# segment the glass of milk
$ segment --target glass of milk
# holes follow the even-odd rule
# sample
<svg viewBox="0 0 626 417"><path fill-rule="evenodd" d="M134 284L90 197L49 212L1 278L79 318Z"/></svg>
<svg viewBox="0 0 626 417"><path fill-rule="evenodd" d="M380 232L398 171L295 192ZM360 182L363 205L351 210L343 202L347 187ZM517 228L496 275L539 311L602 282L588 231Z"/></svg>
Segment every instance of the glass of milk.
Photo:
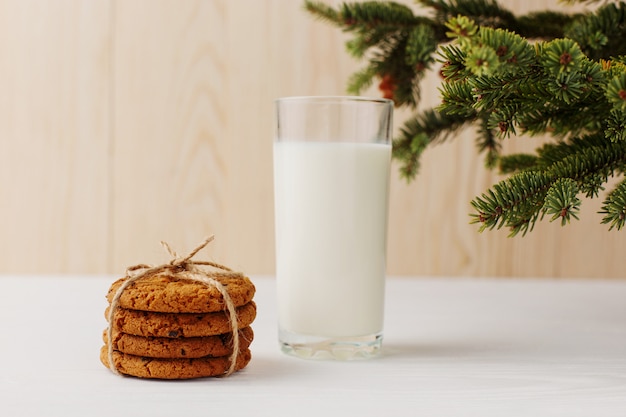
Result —
<svg viewBox="0 0 626 417"><path fill-rule="evenodd" d="M355 359L376 356L382 345L386 256L387 222L393 104L391 100L359 97L289 97L276 100L276 136L274 144L274 161L276 260L279 342L284 353L306 358Z"/></svg>

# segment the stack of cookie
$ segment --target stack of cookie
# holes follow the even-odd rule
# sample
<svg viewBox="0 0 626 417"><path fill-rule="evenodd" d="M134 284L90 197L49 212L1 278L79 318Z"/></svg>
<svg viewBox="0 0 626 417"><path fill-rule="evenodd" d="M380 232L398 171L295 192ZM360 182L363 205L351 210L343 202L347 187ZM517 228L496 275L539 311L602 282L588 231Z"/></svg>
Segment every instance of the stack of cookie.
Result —
<svg viewBox="0 0 626 417"><path fill-rule="evenodd" d="M139 279L128 286L122 293L110 324L112 331L112 340L108 340L108 331L104 335L105 346L102 347L100 357L103 364L110 368L108 349L112 344L114 368L120 373L143 378L168 379L185 379L224 375L230 367L233 350L233 336L230 318L222 295L216 287L166 274L158 274ZM240 370L248 364L251 358L249 346L253 338L253 332L250 326L256 316L256 306L253 300L255 288L252 282L245 276L218 278L226 290L236 308L239 331L239 353L236 360L235 370ZM121 279L112 284L107 297L110 303L125 279ZM108 318L110 305L106 312Z"/></svg>

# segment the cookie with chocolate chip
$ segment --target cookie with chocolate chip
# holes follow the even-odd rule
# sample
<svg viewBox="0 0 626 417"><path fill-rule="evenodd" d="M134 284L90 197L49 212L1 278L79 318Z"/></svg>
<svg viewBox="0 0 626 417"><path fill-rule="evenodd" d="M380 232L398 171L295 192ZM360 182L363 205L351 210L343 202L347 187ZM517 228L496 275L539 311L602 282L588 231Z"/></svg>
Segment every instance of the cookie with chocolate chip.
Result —
<svg viewBox="0 0 626 417"><path fill-rule="evenodd" d="M157 268L158 272L135 279L120 294L110 322L111 340L107 340L109 332L105 330L105 345L101 350L100 358L103 364L123 374L145 378L170 379L184 379L222 375L229 371L230 360L234 347L234 335L238 335L239 349L235 369L239 370L247 365L251 357L249 347L254 335L250 326L256 316L256 305L253 300L255 288L250 279L241 274L228 272L206 275L190 276L190 271L175 265L171 267ZM112 303L116 294L127 278L116 280L110 287L107 296L108 302ZM229 308L224 298L231 298L230 308L234 308L239 331L234 334ZM109 319L111 304L105 312L105 316ZM109 348L112 355L113 363L109 363ZM229 297L224 296L218 287L226 291Z"/></svg>
<svg viewBox="0 0 626 417"><path fill-rule="evenodd" d="M178 338L160 337L144 337L117 332L113 332L113 349L122 353L153 358L185 358L216 357L230 355L233 351L233 332L211 336L201 337L182 337ZM253 332L251 326L238 330L239 338L239 349L243 350L249 347L253 339ZM107 331L105 330L103 337L104 342L108 344Z"/></svg>
<svg viewBox="0 0 626 417"><path fill-rule="evenodd" d="M119 308L114 312L113 327L115 331L139 336L152 337L167 337L171 338L211 336L231 332L230 315L225 311L206 313L163 313ZM253 300L235 309L239 328L249 327L256 318L256 305ZM108 319L109 306L104 313Z"/></svg>
<svg viewBox="0 0 626 417"><path fill-rule="evenodd" d="M169 313L205 313L221 311L225 309L225 303L222 295L216 287L208 286L201 282L181 278L171 274L160 273L143 277L131 283L121 295L118 304L122 308L145 311ZM218 276L214 278L225 288L235 307L245 305L251 301L255 293L255 287L248 277L238 275L236 276ZM127 278L122 278L112 284L106 298L111 302L117 290Z"/></svg>
<svg viewBox="0 0 626 417"><path fill-rule="evenodd" d="M113 351L113 364L116 370L122 374L141 378L160 379L185 379L220 376L225 374L229 369L231 362L230 356L191 358L193 359L174 359L152 358ZM243 349L237 357L235 367L236 371L243 369L251 361L251 353L249 349ZM108 355L108 349L106 345L101 348L100 355L100 360L106 367L111 368Z"/></svg>

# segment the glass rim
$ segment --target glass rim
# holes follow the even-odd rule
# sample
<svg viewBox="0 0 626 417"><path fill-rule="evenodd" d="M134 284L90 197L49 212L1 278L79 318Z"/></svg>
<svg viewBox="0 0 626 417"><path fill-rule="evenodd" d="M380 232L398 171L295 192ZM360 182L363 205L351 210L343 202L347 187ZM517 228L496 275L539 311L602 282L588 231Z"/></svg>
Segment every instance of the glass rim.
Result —
<svg viewBox="0 0 626 417"><path fill-rule="evenodd" d="M332 103L351 102L364 102L382 104L393 104L393 101L389 99L379 97L361 96L337 95L321 95L317 96L290 96L280 97L275 99L276 103L287 102L291 101L296 102L325 103L324 102Z"/></svg>

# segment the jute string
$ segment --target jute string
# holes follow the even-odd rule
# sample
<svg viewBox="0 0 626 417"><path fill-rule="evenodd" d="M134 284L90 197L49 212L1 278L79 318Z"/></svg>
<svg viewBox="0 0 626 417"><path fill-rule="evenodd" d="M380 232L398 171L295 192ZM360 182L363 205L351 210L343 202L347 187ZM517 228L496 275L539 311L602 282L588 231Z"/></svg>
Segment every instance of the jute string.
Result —
<svg viewBox="0 0 626 417"><path fill-rule="evenodd" d="M165 241L160 243L172 257L170 262L162 265L154 266L140 264L127 268L125 280L115 293L109 309L107 334L108 338L108 360L110 369L118 375L122 375L117 369L113 357L113 331L114 315L123 292L133 283L147 276L168 273L184 279L202 283L210 288L216 288L222 296L228 313L232 335L233 351L229 359L230 363L229 369L221 376L227 376L234 373L240 348L238 319L236 313L236 308L225 287L217 280L222 277L243 277L242 273L233 271L228 267L208 261L191 261L194 256L214 239L213 235L207 238L187 255L181 258L171 248ZM200 267L212 267L218 270L207 270Z"/></svg>

